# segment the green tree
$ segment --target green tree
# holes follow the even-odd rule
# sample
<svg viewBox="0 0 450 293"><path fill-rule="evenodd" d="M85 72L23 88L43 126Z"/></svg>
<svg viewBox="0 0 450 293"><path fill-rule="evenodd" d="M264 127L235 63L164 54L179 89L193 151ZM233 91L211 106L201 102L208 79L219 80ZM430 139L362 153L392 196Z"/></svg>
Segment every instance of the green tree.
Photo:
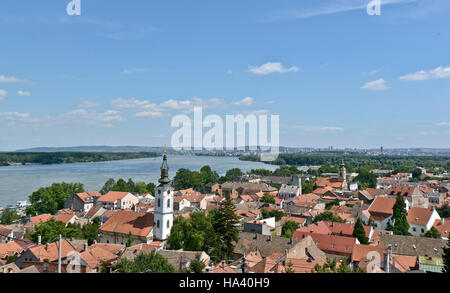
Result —
<svg viewBox="0 0 450 293"><path fill-rule="evenodd" d="M302 186L302 194L308 194L313 192L314 188L313 184L309 181L306 181Z"/></svg>
<svg viewBox="0 0 450 293"><path fill-rule="evenodd" d="M240 168L234 168L227 171L225 176L228 182L229 181L235 181L244 174L243 173Z"/></svg>
<svg viewBox="0 0 450 293"><path fill-rule="evenodd" d="M81 229L82 237L88 241L88 245L92 245L95 241L99 242L99 233L100 221L98 217L97 217L93 219L92 223L88 223L82 226Z"/></svg>
<svg viewBox="0 0 450 293"><path fill-rule="evenodd" d="M376 188L377 182L377 177L375 174L364 168L361 168L359 173L357 177L354 178L354 181L359 183L360 185L360 189L363 190L369 188Z"/></svg>
<svg viewBox="0 0 450 293"><path fill-rule="evenodd" d="M422 236L429 238L433 238L440 239L441 237L441 233L433 226Z"/></svg>
<svg viewBox="0 0 450 293"><path fill-rule="evenodd" d="M59 210L64 208L64 204L67 199L71 196L75 194L84 192L83 184L79 183L54 183L49 187L41 188L33 193L29 198L31 206L26 209L27 215L43 214L47 213L54 214Z"/></svg>
<svg viewBox="0 0 450 293"><path fill-rule="evenodd" d="M261 211L263 219L265 219L275 217L275 219L277 222L286 214L280 210L272 210L268 211L267 209L263 208L262 207Z"/></svg>
<svg viewBox="0 0 450 293"><path fill-rule="evenodd" d="M53 218L48 221L40 224L36 226L34 231L27 233L27 237L34 242L38 242L38 236L41 235L41 239L42 243L49 243L57 240L60 234L65 238L75 238L82 239L83 235L79 227L80 226L68 224L66 228L66 224L62 222L56 221Z"/></svg>
<svg viewBox="0 0 450 293"><path fill-rule="evenodd" d="M330 210L333 206L339 206L340 204L339 200L335 199L336 200L333 200L329 202L327 202L325 206L326 208L326 210Z"/></svg>
<svg viewBox="0 0 450 293"><path fill-rule="evenodd" d="M120 273L175 273L177 272L174 266L169 263L166 258L161 255L154 252L149 253L142 253L137 256L134 260L129 260L125 258L121 258L118 263L114 266L114 271Z"/></svg>
<svg viewBox="0 0 450 293"><path fill-rule="evenodd" d="M154 183L150 182L151 183L148 183L146 188L148 192L154 196L155 195L155 191L156 185Z"/></svg>
<svg viewBox="0 0 450 293"><path fill-rule="evenodd" d="M422 176L422 170L420 168L416 168L412 170L412 174L413 178L417 179L420 178L421 174Z"/></svg>
<svg viewBox="0 0 450 293"><path fill-rule="evenodd" d="M293 231L294 231L299 228L299 224L293 221L287 221L283 224L282 229L282 236L288 238L290 238L292 235Z"/></svg>
<svg viewBox="0 0 450 293"><path fill-rule="evenodd" d="M139 194L145 194L149 192L147 189L147 184L144 182L136 182L133 190L131 191L134 192L135 192Z"/></svg>
<svg viewBox="0 0 450 293"><path fill-rule="evenodd" d="M8 256L7 261L6 259L6 264L10 264L16 261L19 257L19 255L15 254L13 255Z"/></svg>
<svg viewBox="0 0 450 293"><path fill-rule="evenodd" d="M326 211L321 213L314 218L313 223L316 223L322 221L333 222L344 223L345 221L345 220L335 215L331 212L330 211Z"/></svg>
<svg viewBox="0 0 450 293"><path fill-rule="evenodd" d="M120 178L113 187L111 191L122 192L131 192L130 185L132 184L129 180L128 184L124 179Z"/></svg>
<svg viewBox="0 0 450 293"><path fill-rule="evenodd" d="M212 224L216 233L218 240L218 247L219 251L222 256L222 259L229 259L234 250L235 245L239 239L239 232L237 226L239 222L239 218L236 214L236 209L230 197L227 197L221 204L217 212L213 214Z"/></svg>
<svg viewBox="0 0 450 293"><path fill-rule="evenodd" d="M202 179L200 173L195 171L191 171L187 169L183 168L182 168L177 171L177 172L173 180L173 185L176 191L177 190L181 190L186 189L193 188L197 190L203 187L202 183Z"/></svg>
<svg viewBox="0 0 450 293"><path fill-rule="evenodd" d="M392 230L395 235L411 235L408 231L410 226L407 220L407 215L406 204L404 200L403 196L397 196L396 202L394 205L393 210L393 214L394 224Z"/></svg>
<svg viewBox="0 0 450 293"><path fill-rule="evenodd" d="M275 204L276 202L274 196L270 194L266 193L260 198L260 202L268 203L271 204Z"/></svg>
<svg viewBox="0 0 450 293"><path fill-rule="evenodd" d="M100 191L101 194L105 194L112 190L114 187L116 183L114 179L112 178L111 178L107 180Z"/></svg>
<svg viewBox="0 0 450 293"><path fill-rule="evenodd" d="M365 273L358 267L357 267L353 269L346 263L341 263L338 267L336 260L335 258L334 260L330 261L330 260L325 263L325 264L321 266L317 263L312 271L312 273Z"/></svg>
<svg viewBox="0 0 450 293"><path fill-rule="evenodd" d="M358 218L355 225L352 235L354 237L358 239L361 244L368 244L368 239L366 236L366 235L362 222L360 218Z"/></svg>
<svg viewBox="0 0 450 293"><path fill-rule="evenodd" d="M193 273L198 274L203 273L203 271L206 266L204 262L202 261L201 260L201 256L200 254L196 254L196 258L191 261L187 270L188 273Z"/></svg>
<svg viewBox="0 0 450 293"><path fill-rule="evenodd" d="M436 209L441 218L450 218L450 207L447 202L445 204L441 206L442 207Z"/></svg>
<svg viewBox="0 0 450 293"><path fill-rule="evenodd" d="M0 223L5 225L9 225L17 222L20 220L20 216L15 209L6 208L3 212L0 219Z"/></svg>
<svg viewBox="0 0 450 293"><path fill-rule="evenodd" d="M130 247L132 245L133 241L132 235L130 231L128 234L127 242L126 243L126 247Z"/></svg>
<svg viewBox="0 0 450 293"><path fill-rule="evenodd" d="M291 261L290 260L287 264L285 272L288 273L295 273L295 270L293 269L293 265Z"/></svg>
<svg viewBox="0 0 450 293"><path fill-rule="evenodd" d="M216 171L212 171L211 167L207 165L208 166L203 166L200 170L200 175L203 186L209 183L216 183L218 182L220 177Z"/></svg>

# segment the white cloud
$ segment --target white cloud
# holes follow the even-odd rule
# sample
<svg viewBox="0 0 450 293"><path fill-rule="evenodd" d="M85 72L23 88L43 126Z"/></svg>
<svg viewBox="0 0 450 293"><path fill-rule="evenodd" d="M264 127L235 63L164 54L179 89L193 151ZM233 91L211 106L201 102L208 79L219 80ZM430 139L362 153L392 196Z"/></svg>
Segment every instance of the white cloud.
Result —
<svg viewBox="0 0 450 293"><path fill-rule="evenodd" d="M438 126L447 127L445 126L450 126L450 122L442 122L435 124Z"/></svg>
<svg viewBox="0 0 450 293"><path fill-rule="evenodd" d="M423 81L431 79L441 79L450 78L450 66L448 67L439 66L439 67L429 70L422 70L402 76L399 77L400 80L415 81Z"/></svg>
<svg viewBox="0 0 450 293"><path fill-rule="evenodd" d="M135 114L135 117L148 117L155 118L163 116L163 113L154 111L142 111L144 112L139 112Z"/></svg>
<svg viewBox="0 0 450 293"><path fill-rule="evenodd" d="M300 70L297 66L293 66L289 68L285 68L280 62L269 62L259 66L249 66L248 68L249 72L250 72L257 75L265 75L273 73L281 73L296 72Z"/></svg>
<svg viewBox="0 0 450 293"><path fill-rule="evenodd" d="M30 114L28 113L10 112L5 112L7 113L0 113L0 120L4 120L17 121L27 121L30 116Z"/></svg>
<svg viewBox="0 0 450 293"><path fill-rule="evenodd" d="M77 109L63 115L62 116L63 119L72 119L79 120L85 122L96 122L100 121L101 122L124 121L125 119L121 116L119 111L111 110L107 111L103 113L90 112L84 109Z"/></svg>
<svg viewBox="0 0 450 293"><path fill-rule="evenodd" d="M189 112L193 111L194 107L212 108L224 105L226 103L222 100L217 98L205 99L201 99L197 97L193 97L192 99L188 100L180 100L170 99L163 102L159 104L154 104L147 100L140 100L133 98L129 99L119 98L112 101L112 105L114 108L127 109L135 109L139 110L141 114L137 117L145 117L142 113L149 112L144 115L147 117L151 116L155 117L159 115L155 112L162 113L174 111Z"/></svg>
<svg viewBox="0 0 450 293"><path fill-rule="evenodd" d="M23 80L13 76L10 76L0 75L0 83L23 83L27 81L25 80Z"/></svg>
<svg viewBox="0 0 450 293"><path fill-rule="evenodd" d="M233 73L233 71L232 70L228 70L226 73L229 75L232 75Z"/></svg>
<svg viewBox="0 0 450 293"><path fill-rule="evenodd" d="M148 71L148 69L142 68L133 68L129 69L124 69L121 73L121 74L128 75L139 73L144 73Z"/></svg>
<svg viewBox="0 0 450 293"><path fill-rule="evenodd" d="M234 102L233 105L238 106L251 106L254 102L254 98L250 97L246 97L241 100L237 102Z"/></svg>
<svg viewBox="0 0 450 293"><path fill-rule="evenodd" d="M0 101L4 99L7 95L7 91L5 90L0 90Z"/></svg>
<svg viewBox="0 0 450 293"><path fill-rule="evenodd" d="M77 107L80 108L91 108L99 106L100 105L96 103L86 99L81 98L83 99L80 99L80 102Z"/></svg>
<svg viewBox="0 0 450 293"><path fill-rule="evenodd" d="M384 91L389 89L391 88L386 85L386 81L382 78L380 79L365 83L361 88L361 89L365 89L375 91Z"/></svg>
<svg viewBox="0 0 450 293"><path fill-rule="evenodd" d="M20 90L16 93L20 96L31 96L31 92L25 92Z"/></svg>

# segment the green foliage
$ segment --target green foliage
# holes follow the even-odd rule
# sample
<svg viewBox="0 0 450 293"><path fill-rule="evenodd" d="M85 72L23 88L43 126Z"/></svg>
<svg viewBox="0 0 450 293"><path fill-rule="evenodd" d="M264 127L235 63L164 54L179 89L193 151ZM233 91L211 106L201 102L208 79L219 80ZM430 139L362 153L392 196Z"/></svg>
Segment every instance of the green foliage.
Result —
<svg viewBox="0 0 450 293"><path fill-rule="evenodd" d="M211 214L212 218L211 221L215 232L216 232L218 243L217 249L222 257L222 259L229 259L233 252L235 246L239 239L239 232L237 226L239 222L239 218L236 214L236 209L231 199L232 198L227 197L221 204L219 209L215 212Z"/></svg>
<svg viewBox="0 0 450 293"><path fill-rule="evenodd" d="M446 203L441 207L436 209L436 210L442 219L443 218L450 218L450 205L449 207L448 203Z"/></svg>
<svg viewBox="0 0 450 293"><path fill-rule="evenodd" d="M243 172L238 168L234 168L227 171L225 177L227 181L236 181L239 177L243 175Z"/></svg>
<svg viewBox="0 0 450 293"><path fill-rule="evenodd" d="M59 210L64 208L64 204L67 199L74 194L84 192L83 184L79 183L64 183L54 183L49 187L41 188L33 193L29 198L31 205L26 210L27 215L32 215L49 213L53 215Z"/></svg>
<svg viewBox="0 0 450 293"><path fill-rule="evenodd" d="M132 235L131 232L129 232L126 244L126 247L130 247L132 245L133 241Z"/></svg>
<svg viewBox="0 0 450 293"><path fill-rule="evenodd" d="M176 190L180 190L192 188L196 190L200 189L203 187L201 174L199 172L195 171L191 171L187 169L183 168L182 168L177 171L177 172L173 180L173 185L175 189Z"/></svg>
<svg viewBox="0 0 450 293"><path fill-rule="evenodd" d="M412 174L413 178L418 179L422 174L422 170L418 168L416 168L412 170Z"/></svg>
<svg viewBox="0 0 450 293"><path fill-rule="evenodd" d="M98 218L92 222L94 223L89 223L82 226L78 224L68 224L67 228L65 223L57 221L50 219L49 221L40 224L36 226L34 231L30 232L27 232L27 237L34 242L38 242L38 236L41 235L41 239L42 243L49 243L57 240L60 234L65 238L71 238L84 239L88 240L88 244L90 245L99 240L99 229L99 223Z"/></svg>
<svg viewBox="0 0 450 293"><path fill-rule="evenodd" d="M6 208L3 212L0 218L0 223L5 225L9 225L17 222L20 220L20 216L15 209Z"/></svg>
<svg viewBox="0 0 450 293"><path fill-rule="evenodd" d="M274 196L270 194L266 193L260 198L260 202L268 203L271 204L275 204L276 202Z"/></svg>
<svg viewBox="0 0 450 293"><path fill-rule="evenodd" d="M56 164L69 163L92 162L96 162L120 160L144 158L151 157L155 157L160 156L156 153L150 152L132 153L120 152L116 153L108 152L22 152L15 152L11 153L0 153L0 166L6 166L11 163L28 164Z"/></svg>
<svg viewBox="0 0 450 293"><path fill-rule="evenodd" d="M268 176L272 175L272 171L265 169L253 169L247 174L251 174L263 176Z"/></svg>
<svg viewBox="0 0 450 293"><path fill-rule="evenodd" d="M293 221L287 221L283 224L282 229L282 236L288 238L290 238L292 235L293 231L294 231L299 228L299 224Z"/></svg>
<svg viewBox="0 0 450 293"><path fill-rule="evenodd" d="M174 266L168 262L166 258L165 258L159 254L155 254L155 252L150 253L142 253L137 256L134 260L129 260L125 258L121 258L118 263L114 267L114 271L120 273L175 273L177 272Z"/></svg>
<svg viewBox="0 0 450 293"><path fill-rule="evenodd" d="M289 261L286 266L286 268L285 272L288 273L295 273L295 270L293 269L293 265L291 261Z"/></svg>
<svg viewBox="0 0 450 293"><path fill-rule="evenodd" d="M9 264L15 262L19 257L19 255L17 254L13 254L15 255L8 256L7 261L6 259L6 264Z"/></svg>
<svg viewBox="0 0 450 293"><path fill-rule="evenodd" d="M216 171L212 171L211 167L207 165L208 166L203 166L200 170L200 174L203 186L209 183L216 183L219 181L219 177L220 177Z"/></svg>
<svg viewBox="0 0 450 293"><path fill-rule="evenodd" d="M441 237L441 233L433 226L422 236L429 238L433 238L440 239Z"/></svg>
<svg viewBox="0 0 450 293"><path fill-rule="evenodd" d="M314 218L313 223L316 223L322 221L333 222L344 223L345 221L345 220L335 215L331 212L330 211L326 211L321 213Z"/></svg>
<svg viewBox="0 0 450 293"><path fill-rule="evenodd" d="M306 166L321 165L338 166L341 162L343 158L346 163L346 167L349 173L350 171L349 165L357 169L363 166L369 166L369 169L380 169L389 170L393 169L395 173L402 172L411 172L415 166L430 167L442 167L448 170L450 169L450 156L413 156L391 155L379 155L353 154L345 154L341 152L324 152L320 153L284 153L279 155L277 159L271 164L280 165L286 165ZM260 161L260 156L256 155L240 156L240 160L255 161ZM325 172L337 172L336 167L330 168L327 167L321 170Z"/></svg>
<svg viewBox="0 0 450 293"><path fill-rule="evenodd" d="M340 204L339 200L335 199L336 200L333 200L329 202L327 202L325 206L326 208L326 210L330 210L333 206L339 206Z"/></svg>
<svg viewBox="0 0 450 293"><path fill-rule="evenodd" d="M106 181L104 185L100 191L101 194L105 194L111 191L126 192L130 192L134 193L143 194L149 193L154 195L155 191L155 184L151 182L147 184L144 182L135 182L131 179L125 180L121 178L116 181L112 178L111 178Z"/></svg>
<svg viewBox="0 0 450 293"><path fill-rule="evenodd" d="M354 181L360 183L360 189L364 190L368 188L376 188L377 184L377 176L373 173L364 168L361 168L358 176L354 178L353 182Z"/></svg>
<svg viewBox="0 0 450 293"><path fill-rule="evenodd" d="M278 221L285 215L284 212L283 212L279 210L274 210L268 211L267 209L263 208L262 207L261 211L263 219L265 219L275 217L275 220Z"/></svg>
<svg viewBox="0 0 450 293"><path fill-rule="evenodd" d="M167 243L169 248L173 250L177 250L182 249L186 251L204 251L213 257L217 255L217 236L212 224L212 220L210 215L206 216L206 214L202 212L192 212L189 220L183 217L179 217L175 218Z"/></svg>
<svg viewBox="0 0 450 293"><path fill-rule="evenodd" d="M283 165L281 166L273 172L273 175L284 176L288 176L305 173L305 172L298 170L297 166L291 165L293 166L287 165Z"/></svg>
<svg viewBox="0 0 450 293"><path fill-rule="evenodd" d="M360 218L358 218L355 225L352 235L354 237L358 239L361 244L368 244L368 239L366 236L366 235L362 222Z"/></svg>
<svg viewBox="0 0 450 293"><path fill-rule="evenodd" d="M202 261L201 260L201 256L200 254L196 254L196 258L191 261L187 270L188 273L193 273L198 274L203 273L203 271L206 266L204 262Z"/></svg>
<svg viewBox="0 0 450 293"><path fill-rule="evenodd" d="M404 200L403 196L397 196L396 202L393 208L393 214L394 224L392 230L395 236L396 235L411 235L408 231L410 226L407 220L407 217L406 204Z"/></svg>
<svg viewBox="0 0 450 293"><path fill-rule="evenodd" d="M312 193L314 189L314 185L311 182L307 181L302 185L302 194L307 194Z"/></svg>

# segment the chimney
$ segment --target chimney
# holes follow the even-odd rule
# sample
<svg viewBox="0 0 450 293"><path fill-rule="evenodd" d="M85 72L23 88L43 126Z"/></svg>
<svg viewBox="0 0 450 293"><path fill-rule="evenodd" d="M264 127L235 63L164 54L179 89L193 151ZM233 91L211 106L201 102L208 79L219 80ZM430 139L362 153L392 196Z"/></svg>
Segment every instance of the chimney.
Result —
<svg viewBox="0 0 450 293"><path fill-rule="evenodd" d="M387 253L385 261L385 271L386 273L390 273L390 262L392 251L392 245L390 244L389 243Z"/></svg>
<svg viewBox="0 0 450 293"><path fill-rule="evenodd" d="M41 235L38 235L38 245L41 245Z"/></svg>
<svg viewBox="0 0 450 293"><path fill-rule="evenodd" d="M270 235L269 238L269 242L273 241L272 240L272 235Z"/></svg>
<svg viewBox="0 0 450 293"><path fill-rule="evenodd" d="M445 219L443 218L441 218L441 225L444 225L445 223Z"/></svg>

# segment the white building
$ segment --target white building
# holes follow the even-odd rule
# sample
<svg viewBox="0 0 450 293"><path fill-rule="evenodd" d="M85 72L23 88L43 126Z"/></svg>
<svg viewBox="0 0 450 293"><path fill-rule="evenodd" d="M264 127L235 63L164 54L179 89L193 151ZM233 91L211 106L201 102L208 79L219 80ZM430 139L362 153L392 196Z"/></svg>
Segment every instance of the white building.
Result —
<svg viewBox="0 0 450 293"><path fill-rule="evenodd" d="M427 232L434 224L436 220L441 220L440 216L434 208L431 210L427 208L423 208L413 207L408 211L407 220L410 226L409 232L414 236L420 236Z"/></svg>
<svg viewBox="0 0 450 293"><path fill-rule="evenodd" d="M171 184L171 182L168 176L168 172L169 168L167 162L167 154L165 149L164 153L163 162L161 168L161 177L159 180L160 185L156 187L155 193L154 224L153 233L155 239L160 240L166 240L170 233L173 223L173 198L174 190Z"/></svg>

